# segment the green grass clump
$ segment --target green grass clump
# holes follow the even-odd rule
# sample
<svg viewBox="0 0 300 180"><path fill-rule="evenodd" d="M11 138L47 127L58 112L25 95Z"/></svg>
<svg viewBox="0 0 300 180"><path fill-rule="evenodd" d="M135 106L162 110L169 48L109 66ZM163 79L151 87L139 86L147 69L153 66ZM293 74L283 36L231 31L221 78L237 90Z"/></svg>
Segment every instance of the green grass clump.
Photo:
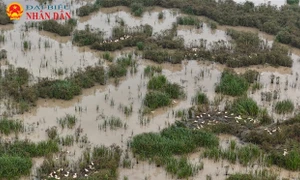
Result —
<svg viewBox="0 0 300 180"><path fill-rule="evenodd" d="M275 173L271 172L266 171L268 170L263 170L252 174L244 174L238 173L229 175L229 177L225 180L273 180L278 179L278 177Z"/></svg>
<svg viewBox="0 0 300 180"><path fill-rule="evenodd" d="M102 56L103 56L103 59L107 60L111 62L112 62L114 58L113 57L109 52L105 52Z"/></svg>
<svg viewBox="0 0 300 180"><path fill-rule="evenodd" d="M144 75L147 76L152 76L156 73L162 73L162 67L160 66L153 66L147 65L149 66L145 67L144 71Z"/></svg>
<svg viewBox="0 0 300 180"><path fill-rule="evenodd" d="M3 134L8 135L13 132L15 133L22 132L24 127L22 122L18 120L13 120L5 118L1 118L0 121L0 133Z"/></svg>
<svg viewBox="0 0 300 180"><path fill-rule="evenodd" d="M242 115L251 116L257 116L259 112L259 108L257 104L253 99L249 98L242 97L235 100L230 108L233 113Z"/></svg>
<svg viewBox="0 0 300 180"><path fill-rule="evenodd" d="M175 155L184 155L190 153L194 151L200 147L210 147L210 148L218 146L219 142L217 137L210 133L202 131L196 131L186 128L180 127L173 125L168 128L164 129L159 133L145 133L138 135L134 136L131 145L133 153L137 155L143 159L147 159L153 161L158 165L163 165L168 172L181 178L186 178L194 174L199 168L196 167L187 162L187 159L183 158L176 160L172 157Z"/></svg>
<svg viewBox="0 0 300 180"><path fill-rule="evenodd" d="M108 125L111 130L116 130L116 129L124 127L124 123L122 121L119 117L112 116L110 117L105 119L103 123L100 126L100 128L102 128L106 130L106 129Z"/></svg>
<svg viewBox="0 0 300 180"><path fill-rule="evenodd" d="M134 67L136 66L136 62L132 59L132 55L128 55L127 57L118 58L115 63L114 63L110 65L109 66L108 76L110 77L117 78L124 76L126 76L127 72L127 67L132 66L130 67Z"/></svg>
<svg viewBox="0 0 300 180"><path fill-rule="evenodd" d="M26 157L11 156L3 155L5 156L0 156L0 177L3 178L11 179L18 178L21 176L28 175L30 174L30 170L32 166L32 162L30 158Z"/></svg>
<svg viewBox="0 0 300 180"><path fill-rule="evenodd" d="M146 94L144 101L145 106L149 107L151 109L158 109L156 108L167 106L171 104L171 100L169 95L166 93L158 91L151 91Z"/></svg>
<svg viewBox="0 0 300 180"><path fill-rule="evenodd" d="M147 88L150 90L162 90L164 88L168 81L166 77L163 75L157 75L159 76L155 76L150 79L148 83Z"/></svg>
<svg viewBox="0 0 300 180"><path fill-rule="evenodd" d="M156 75L158 76L153 76L149 81L147 85L147 87L149 91L146 95L144 101L144 105L151 109L152 110L161 107L167 106L171 104L171 99L177 99L184 96L184 93L181 87L176 83L170 83L164 75Z"/></svg>
<svg viewBox="0 0 300 180"><path fill-rule="evenodd" d="M66 127L70 129L71 129L75 126L78 121L77 117L74 115L66 114L66 116L62 118L60 118L57 120L63 130Z"/></svg>
<svg viewBox="0 0 300 180"><path fill-rule="evenodd" d="M199 26L201 22L197 17L187 16L183 16L181 17L177 17L177 23L180 25L197 25Z"/></svg>
<svg viewBox="0 0 300 180"><path fill-rule="evenodd" d="M78 30L74 31L73 36L73 37L72 41L76 44L80 46L85 46L94 44L96 42L102 41L103 39L103 32L100 31L96 32L91 32L88 28L84 30Z"/></svg>
<svg viewBox="0 0 300 180"><path fill-rule="evenodd" d="M175 158L171 157L166 160L166 171L172 174L177 176L178 179L180 179L192 176L196 174L200 168L200 165L196 165L192 164L189 162L187 157L181 157L179 160Z"/></svg>
<svg viewBox="0 0 300 180"><path fill-rule="evenodd" d="M247 145L242 147L238 147L234 146L229 148L229 149L224 150L221 148L219 148L215 147L210 149L206 149L203 154L204 157L206 157L216 160L214 161L218 161L221 159L225 159L232 163L236 163L237 161L243 165L244 166L250 165L248 164L250 163L254 163L258 160L262 153L262 150L258 147L254 145L250 144Z"/></svg>
<svg viewBox="0 0 300 180"><path fill-rule="evenodd" d="M290 99L286 99L288 100L278 101L275 105L275 112L279 114L284 114L293 112L294 108L294 104Z"/></svg>
<svg viewBox="0 0 300 180"><path fill-rule="evenodd" d="M247 81L242 77L241 77L233 72L228 70L224 70L222 74L220 83L216 86L215 91L219 93L222 93L226 95L235 96L239 96L244 94L247 92L249 85Z"/></svg>
<svg viewBox="0 0 300 180"><path fill-rule="evenodd" d="M206 94L201 92L197 92L197 93L194 98L194 100L197 105L204 104L208 104L209 102L209 100Z"/></svg>
<svg viewBox="0 0 300 180"><path fill-rule="evenodd" d="M58 80L52 81L45 79L44 79L37 84L37 85L39 93L39 96L43 98L51 98L68 100L72 99L75 96L80 94L81 92L81 87L73 82L69 80Z"/></svg>

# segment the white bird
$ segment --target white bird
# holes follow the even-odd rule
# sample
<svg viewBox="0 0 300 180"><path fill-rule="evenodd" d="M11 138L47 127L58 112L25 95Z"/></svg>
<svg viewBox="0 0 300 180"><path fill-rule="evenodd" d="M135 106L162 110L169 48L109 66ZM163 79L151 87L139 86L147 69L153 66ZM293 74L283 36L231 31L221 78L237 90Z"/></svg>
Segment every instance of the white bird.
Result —
<svg viewBox="0 0 300 180"><path fill-rule="evenodd" d="M225 113L226 114L227 114L226 110Z"/></svg>
<svg viewBox="0 0 300 180"><path fill-rule="evenodd" d="M94 166L94 164L95 163L91 162L91 165Z"/></svg>
<svg viewBox="0 0 300 180"><path fill-rule="evenodd" d="M85 173L85 177L88 177L87 173L86 175Z"/></svg>
<svg viewBox="0 0 300 180"><path fill-rule="evenodd" d="M285 157L288 153L286 149L284 149L283 157L284 155Z"/></svg>
<svg viewBox="0 0 300 180"><path fill-rule="evenodd" d="M88 169L85 168L85 172L89 172Z"/></svg>
<svg viewBox="0 0 300 180"><path fill-rule="evenodd" d="M209 117L211 117L209 113L208 116Z"/></svg>
<svg viewBox="0 0 300 180"><path fill-rule="evenodd" d="M118 42L120 40L116 40L113 42Z"/></svg>
<svg viewBox="0 0 300 180"><path fill-rule="evenodd" d="M120 40L124 40L124 37L121 37Z"/></svg>
<svg viewBox="0 0 300 180"><path fill-rule="evenodd" d="M198 116L196 116L196 118L201 118Z"/></svg>
<svg viewBox="0 0 300 180"><path fill-rule="evenodd" d="M77 174L76 172L73 176L74 179L77 178Z"/></svg>
<svg viewBox="0 0 300 180"><path fill-rule="evenodd" d="M89 168L92 170L95 168L91 166L93 165L89 165Z"/></svg>

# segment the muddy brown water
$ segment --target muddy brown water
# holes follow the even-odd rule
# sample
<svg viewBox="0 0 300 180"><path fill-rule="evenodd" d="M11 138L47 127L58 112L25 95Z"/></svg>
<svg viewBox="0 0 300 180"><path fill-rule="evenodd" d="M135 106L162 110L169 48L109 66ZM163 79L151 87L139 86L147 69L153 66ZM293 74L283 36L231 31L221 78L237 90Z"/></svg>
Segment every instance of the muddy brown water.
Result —
<svg viewBox="0 0 300 180"><path fill-rule="evenodd" d="M36 108L22 115L13 116L23 120L26 126L35 128L33 132L27 132L20 136L20 140L27 138L35 142L47 139L45 129L54 126L58 126L57 119L68 113L77 115L79 121L75 127L81 126L92 145L110 145L115 143L125 149L127 141L134 135L146 132L156 132L174 122L173 110L185 109L191 106L191 100L194 94L200 89L206 93L212 102L216 95L214 91L215 84L219 81L221 73L225 67L216 63L191 61L175 65L165 63L161 64L164 73L171 82L176 82L183 86L188 99L179 101L171 107L158 109L151 114L149 124L141 125L140 118L138 111L142 106L142 100L146 93L146 85L149 78L143 77L143 70L146 65L158 65L150 61L138 58L138 72L134 76L128 73L127 77L122 79L118 87L111 83L105 86L97 86L83 91L83 94L70 101L40 99ZM64 78L71 72L83 67L98 64L102 52L96 52L86 47L77 47L72 45L70 37L61 37L52 33L33 30L26 32L22 31L25 20L21 19L19 23L0 27L7 40L4 44L0 44L0 48L8 51L8 63L16 67L23 67L27 69L36 77ZM298 108L300 94L299 84L295 79L300 67L299 62L299 50L293 49L292 57L294 61L293 68L275 68L263 65L235 69L239 74L248 69L256 69L261 73L260 81L263 85L262 89L253 93L249 92L249 96L253 98L262 106L268 109L275 118L286 118L292 115L278 116L272 112L275 101L267 102L261 101L261 92L279 90L280 100L290 97ZM106 8L87 17L79 18L78 29L82 29L88 24L95 28L106 31L109 37L112 27L116 24L115 20L119 18L124 19L125 23L132 27L147 23L154 27L154 33L169 28L180 14L177 10L168 10L160 8L155 8L140 18L134 18L130 13L129 9L124 7ZM179 26L178 35L183 37L187 46L196 43L201 39L205 39L209 43L220 40L229 41L224 30L229 27L222 26L212 31L205 23L203 29L196 30L191 26ZM127 175L131 179L144 179L148 175L152 179L171 179L173 178L162 169L150 164L143 162L131 169L120 169L120 179ZM204 167L194 179L203 179L208 175L212 175L213 179L225 179L224 169L221 162L214 162L203 158ZM99 118L100 114L119 117L128 125L128 129L110 130L99 130L98 125L103 123L103 119ZM273 37L257 31L256 29L237 27L234 29L258 32L262 39L267 39L271 45L273 41ZM118 108L120 104L128 106L132 103L133 107L133 114L127 117ZM63 150L76 151L75 157L69 157L74 160L79 157L81 149L78 144L71 147L63 147ZM119 57L127 53L133 52L134 48L126 48L125 50L113 52L114 57ZM234 172L249 172L248 169L237 164L229 166L234 166ZM279 84L270 84L271 73L281 78ZM23 51L22 44L24 40L31 41L31 50ZM235 137L220 136L222 146L226 147L228 141ZM74 130L62 129L58 128L61 135L74 134ZM53 70L63 68L67 74L58 77ZM165 16L164 20L158 20L158 14L162 10ZM193 161L198 161L199 153L190 156ZM288 177L290 172L282 170L281 176ZM0 102L1 114L5 111L5 106ZM7 68L7 63L1 63L1 69ZM289 87L284 91L287 78ZM74 111L80 107L84 110L82 112ZM83 4L74 2L77 8ZM45 48L45 43L50 45L50 48ZM110 105L113 99L115 107ZM42 160L37 158L38 165ZM107 95L108 100L104 101ZM99 111L96 110L99 105Z"/></svg>

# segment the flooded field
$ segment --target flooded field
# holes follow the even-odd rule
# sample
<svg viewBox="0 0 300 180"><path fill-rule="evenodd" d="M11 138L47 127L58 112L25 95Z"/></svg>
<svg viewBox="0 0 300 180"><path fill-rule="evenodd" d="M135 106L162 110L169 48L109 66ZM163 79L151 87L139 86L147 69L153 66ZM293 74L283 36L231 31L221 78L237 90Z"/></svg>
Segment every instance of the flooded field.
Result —
<svg viewBox="0 0 300 180"><path fill-rule="evenodd" d="M75 135L77 129L81 129L82 136L88 139L87 143L77 143L71 146L61 146L61 151L69 151L67 159L74 161L78 159L85 148L100 145L110 146L116 144L123 150L127 149L128 142L135 135L151 132L158 132L174 123L176 119L173 113L182 110L187 109L193 105L192 100L198 91L205 92L210 102L214 102L220 95L215 92L216 84L220 82L221 75L226 66L211 61L185 60L180 64L172 64L166 63L158 64L152 61L144 59L142 55L134 48L125 48L111 53L114 58L124 57L128 54L137 54L132 57L137 61L137 72L132 74L128 71L126 77L121 78L117 86L112 78L106 85L99 85L83 90L82 94L70 100L38 99L37 105L24 114L16 114L11 117L24 121L26 131L17 136L19 140L29 139L34 142L40 142L48 139L47 131L52 127L56 127L60 136ZM9 65L26 68L32 76L32 84L36 83L38 78L63 79L69 76L80 68L102 64L106 67L112 63L103 59L103 51L97 51L85 46L81 47L73 45L71 36L64 37L51 33L34 29L25 30L25 18L12 25L1 25L1 36L5 36L5 41L0 43L0 49L7 50L7 59L0 62L1 71L7 69ZM290 48L290 55L293 61L292 67L273 67L266 64L234 69L239 75L250 69L259 71L259 81L262 85L261 89L255 91L249 90L247 95L255 100L260 107L265 107L275 122L284 120L295 115L299 109L300 89L298 78L300 71L300 50ZM128 7L105 8L88 16L78 18L77 30L84 30L88 24L93 29L98 29L105 32L105 38L111 37L113 27L119 24L121 18L127 26L132 27L148 24L153 27L153 33L159 33L164 30L170 29L177 18L182 15L179 10L164 9L156 7L146 12L139 18L133 16ZM150 65L162 67L162 74L172 83L181 85L186 95L184 99L173 101L171 106L154 110L147 116L142 116L143 105L149 79L144 73L144 69ZM230 44L231 39L226 33L227 27L240 31L258 32L260 38L272 46L275 37L260 32L256 29L238 27L220 26L216 29L211 29L208 23L204 22L202 27L198 29L193 26L178 26L177 36L182 37L186 47L198 46L202 40L210 44L222 41ZM190 179L207 179L222 180L234 173L249 173L262 170L265 166L255 165L250 168L223 160L216 162L206 158L202 158L200 151L189 155L190 161L194 163L203 163L205 167ZM139 161L130 155L132 162L132 168L119 168L119 179L156 179L160 180L167 179L175 179L162 168L144 161ZM278 115L274 110L276 102L286 99L291 99L296 109L291 114ZM76 116L78 121L73 129L62 128L58 121L67 114ZM298 173L272 166L268 168L283 178L299 178ZM228 149L230 140L236 140L241 147L243 142L234 136L226 135L219 135L220 146ZM104 128L103 124L112 117L121 119L123 126L115 129L109 128ZM11 114L6 101L2 100L0 104L0 117L6 113ZM42 163L43 158L35 159L31 178L26 177L22 179L34 179L35 167ZM215 108L222 111L226 100L232 98L225 96ZM277 98L268 101L263 97L267 92L272 96L276 93ZM15 136L6 136L2 135L1 140L13 140ZM74 10L86 3L73 2ZM129 115L124 112L127 107L131 107L132 111ZM286 2L280 1L270 2L279 6ZM24 42L29 42L29 49L24 49ZM158 19L159 13L164 13L164 19ZM11 1L3 1L7 4ZM262 1L255 1L256 4Z"/></svg>

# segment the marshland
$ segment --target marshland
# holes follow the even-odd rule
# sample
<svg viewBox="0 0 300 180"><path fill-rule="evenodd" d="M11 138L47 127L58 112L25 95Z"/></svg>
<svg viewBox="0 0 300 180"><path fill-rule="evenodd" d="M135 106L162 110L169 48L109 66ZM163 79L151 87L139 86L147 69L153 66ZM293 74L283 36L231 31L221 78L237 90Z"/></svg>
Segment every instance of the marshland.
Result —
<svg viewBox="0 0 300 180"><path fill-rule="evenodd" d="M64 21L28 21L23 15L19 21L10 21L5 12L5 7L11 1L3 0L0 10L0 147L0 179L163 179L212 179L217 180L260 179L300 179L300 145L298 129L300 125L299 104L300 93L299 88L300 59L299 40L299 1L295 0L266 2L262 1L245 2L241 1L187 1L167 0L163 1L123 0L103 1L25 1L19 2L24 6L29 3L34 6L43 3L70 3L72 19Z"/></svg>

